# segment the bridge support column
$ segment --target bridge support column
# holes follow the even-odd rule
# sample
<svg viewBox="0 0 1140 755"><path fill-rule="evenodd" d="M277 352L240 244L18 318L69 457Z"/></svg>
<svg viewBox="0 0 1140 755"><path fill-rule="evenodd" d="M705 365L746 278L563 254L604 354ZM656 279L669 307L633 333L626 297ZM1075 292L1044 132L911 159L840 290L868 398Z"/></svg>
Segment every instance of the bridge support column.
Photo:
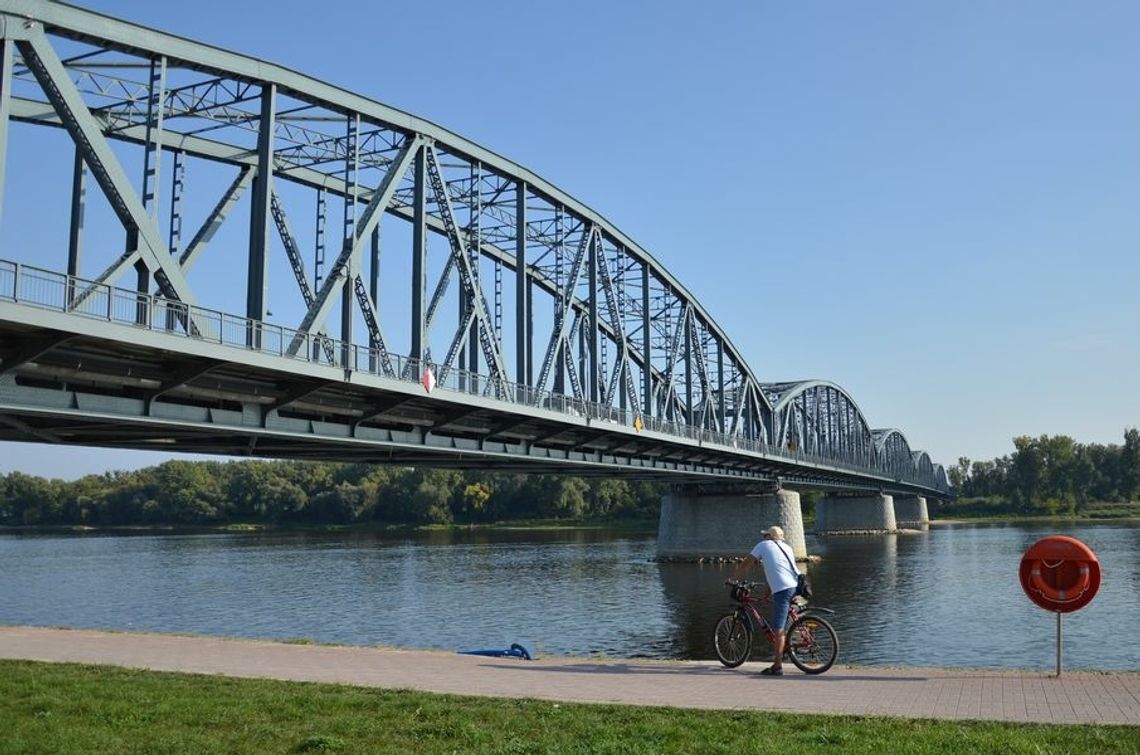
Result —
<svg viewBox="0 0 1140 755"><path fill-rule="evenodd" d="M825 534L887 533L897 531L894 503L890 495L878 495L854 497L833 495L822 498L817 502L816 511L815 532Z"/></svg>
<svg viewBox="0 0 1140 755"><path fill-rule="evenodd" d="M799 492L782 490L770 494L719 493L710 494L679 491L663 497L659 526L657 557L662 560L695 560L703 558L735 558L747 553L761 539L763 531L773 525L780 525L797 558L807 558Z"/></svg>
<svg viewBox="0 0 1140 755"><path fill-rule="evenodd" d="M929 518L927 502L926 498L921 496L894 496L895 519L899 528L916 529L927 529L929 525Z"/></svg>

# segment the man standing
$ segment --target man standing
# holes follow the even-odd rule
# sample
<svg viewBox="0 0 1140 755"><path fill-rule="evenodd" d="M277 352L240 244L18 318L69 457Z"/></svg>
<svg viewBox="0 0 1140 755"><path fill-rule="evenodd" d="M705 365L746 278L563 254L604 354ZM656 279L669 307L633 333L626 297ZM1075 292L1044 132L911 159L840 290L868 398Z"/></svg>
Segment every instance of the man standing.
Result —
<svg viewBox="0 0 1140 755"><path fill-rule="evenodd" d="M761 563L772 595L772 615L771 626L775 634L774 652L774 664L760 672L765 675L782 676L782 661L785 643L785 632L789 609L798 583L799 573L795 566L794 553L784 541L784 532L780 526L772 526L766 530L763 538L734 569L728 581L738 580L756 563Z"/></svg>

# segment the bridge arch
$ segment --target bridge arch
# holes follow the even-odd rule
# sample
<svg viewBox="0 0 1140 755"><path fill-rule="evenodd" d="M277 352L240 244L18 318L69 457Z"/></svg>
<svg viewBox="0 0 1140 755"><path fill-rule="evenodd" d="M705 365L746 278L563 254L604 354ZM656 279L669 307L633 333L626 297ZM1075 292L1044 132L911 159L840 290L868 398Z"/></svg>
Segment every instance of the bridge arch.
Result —
<svg viewBox="0 0 1140 755"><path fill-rule="evenodd" d="M928 454L924 451L919 450L913 452L913 459L915 472L920 479L932 485L935 479L934 466Z"/></svg>
<svg viewBox="0 0 1140 755"><path fill-rule="evenodd" d="M942 464L936 463L933 466L933 479L935 488L942 491L950 491L950 482L946 470Z"/></svg>
<svg viewBox="0 0 1140 755"><path fill-rule="evenodd" d="M876 465L880 469L893 477L900 478L912 475L914 471L914 457L909 444L905 436L900 430L893 428L884 428L872 430L876 452Z"/></svg>
<svg viewBox="0 0 1140 755"><path fill-rule="evenodd" d="M781 383L766 383L761 386L772 405L772 433L773 443L794 451L832 458L854 464L870 465L874 458L874 444L869 424L853 398L840 385L824 380L807 380Z"/></svg>

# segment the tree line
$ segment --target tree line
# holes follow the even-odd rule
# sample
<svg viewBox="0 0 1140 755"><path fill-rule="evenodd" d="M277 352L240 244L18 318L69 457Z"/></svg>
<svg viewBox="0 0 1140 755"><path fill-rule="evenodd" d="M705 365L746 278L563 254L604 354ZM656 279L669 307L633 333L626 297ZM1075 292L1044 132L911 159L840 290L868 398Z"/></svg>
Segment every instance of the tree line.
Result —
<svg viewBox="0 0 1140 755"><path fill-rule="evenodd" d="M114 471L64 482L15 472L0 477L0 525L222 525L235 523L300 524L349 524L367 522L398 524L469 524L528 519L638 519L658 517L664 485L639 481L547 475L512 475L473 470L464 471L298 461L203 462L174 460L136 471ZM1128 429L1122 445L1081 444L1066 436L1015 437L1013 453L986 462L961 458L947 472L956 494L977 513L1076 514L1086 511L1091 503L1133 501L1140 495L1140 430Z"/></svg>
<svg viewBox="0 0 1140 755"><path fill-rule="evenodd" d="M1126 502L1135 500L1140 492L1140 430L1133 428L1125 431L1123 444L1082 444L1065 435L1032 437L1022 436L1013 439L1014 453L988 461L973 461L963 457L947 471L951 484L960 498L985 498L995 514L1004 511L1026 514L1078 514L1097 502Z"/></svg>
<svg viewBox="0 0 1140 755"><path fill-rule="evenodd" d="M652 483L604 478L583 479L569 476L499 474L480 471L463 471L295 461L256 461L212 462L174 460L136 471L114 471L69 481L36 477L16 471L0 478L0 525L222 525L234 523L309 524L346 524L373 522L413 525L490 522L523 519L564 519L645 518L658 516L663 486Z"/></svg>

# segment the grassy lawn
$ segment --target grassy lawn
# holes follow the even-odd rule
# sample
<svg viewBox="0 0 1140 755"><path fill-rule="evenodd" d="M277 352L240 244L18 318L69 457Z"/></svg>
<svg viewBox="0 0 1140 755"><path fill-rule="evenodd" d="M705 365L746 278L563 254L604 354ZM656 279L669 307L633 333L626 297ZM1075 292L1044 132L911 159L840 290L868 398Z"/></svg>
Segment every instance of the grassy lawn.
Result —
<svg viewBox="0 0 1140 755"><path fill-rule="evenodd" d="M115 668L0 660L0 753L589 753L742 753L746 752L911 753L1140 753L1140 727L1015 725L712 711L463 697L329 685L234 679L223 677L132 671Z"/></svg>

